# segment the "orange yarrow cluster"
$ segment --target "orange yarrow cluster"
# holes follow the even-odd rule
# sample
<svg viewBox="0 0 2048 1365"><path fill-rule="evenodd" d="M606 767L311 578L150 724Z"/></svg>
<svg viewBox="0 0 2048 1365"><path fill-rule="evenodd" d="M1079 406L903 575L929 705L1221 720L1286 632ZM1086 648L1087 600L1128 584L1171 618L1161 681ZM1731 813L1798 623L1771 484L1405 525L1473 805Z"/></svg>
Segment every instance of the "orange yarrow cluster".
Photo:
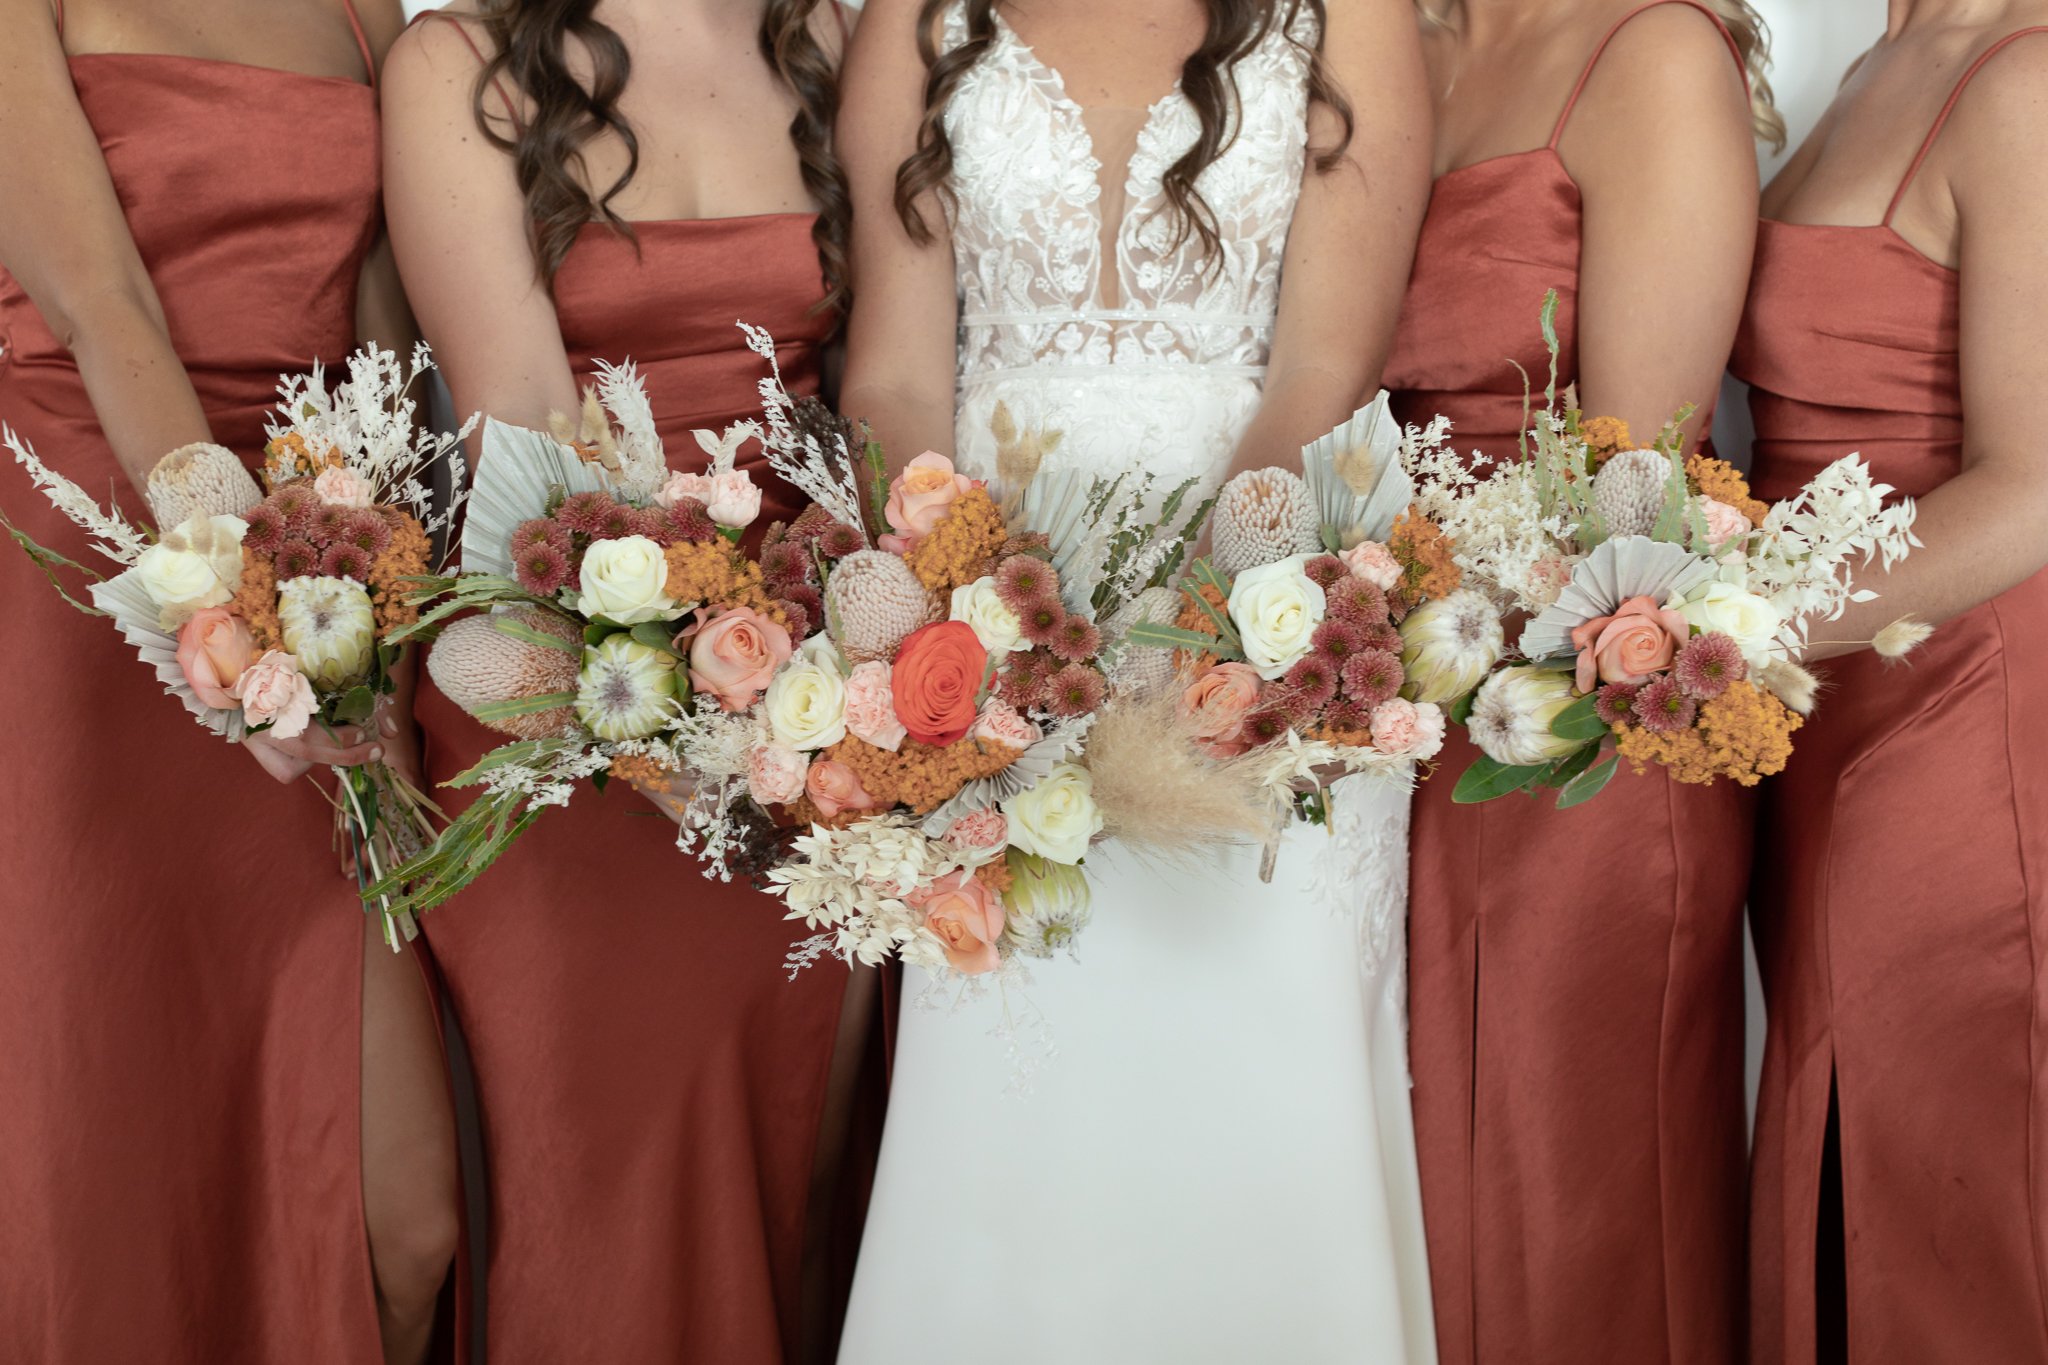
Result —
<svg viewBox="0 0 2048 1365"><path fill-rule="evenodd" d="M1016 761L1023 751L969 736L946 746L931 746L906 738L895 753L850 736L821 752L821 759L842 763L852 769L877 806L873 809L842 812L834 818L821 817L807 796L792 805L792 813L799 821L842 827L874 814L876 809L903 807L919 815L930 813L971 782L996 774Z"/></svg>
<svg viewBox="0 0 2048 1365"><path fill-rule="evenodd" d="M1583 420L1579 428L1579 434L1596 469L1615 453L1634 448L1632 434L1625 420L1613 417L1601 416Z"/></svg>
<svg viewBox="0 0 2048 1365"><path fill-rule="evenodd" d="M1733 508L1747 518L1753 526L1761 525L1769 511L1768 506L1753 497L1750 487L1741 472L1727 462L1694 453L1685 460L1685 472L1688 482L1695 492Z"/></svg>
<svg viewBox="0 0 2048 1365"><path fill-rule="evenodd" d="M961 495L935 527L919 541L906 557L910 568L926 590L942 595L972 582L992 571L994 559L1011 538L999 510L985 488L978 486Z"/></svg>
<svg viewBox="0 0 2048 1365"><path fill-rule="evenodd" d="M721 539L708 542L682 542L669 546L664 553L667 567L664 591L673 601L730 607L749 607L782 626L788 621L781 605L766 591L760 565L739 555L730 544Z"/></svg>
<svg viewBox="0 0 2048 1365"><path fill-rule="evenodd" d="M367 577L367 588L375 610L376 630L380 638L401 627L418 621L420 607L410 599L414 586L406 580L426 575L430 570L431 540L415 518L407 515L389 518L392 529L391 542L371 560Z"/></svg>
<svg viewBox="0 0 2048 1365"><path fill-rule="evenodd" d="M1404 570L1404 577L1390 596L1390 604L1403 612L1422 602L1447 596L1458 589L1462 581L1462 573L1452 557L1452 542L1435 523L1413 506L1398 517L1387 546Z"/></svg>
<svg viewBox="0 0 2048 1365"><path fill-rule="evenodd" d="M1745 786L1756 786L1762 778L1782 772L1792 752L1791 736L1804 721L1773 694L1746 680L1730 684L1724 693L1701 704L1695 725L1663 735L1638 726L1616 727L1617 747L1640 775L1653 765L1666 768L1675 781L1704 785L1726 776Z"/></svg>

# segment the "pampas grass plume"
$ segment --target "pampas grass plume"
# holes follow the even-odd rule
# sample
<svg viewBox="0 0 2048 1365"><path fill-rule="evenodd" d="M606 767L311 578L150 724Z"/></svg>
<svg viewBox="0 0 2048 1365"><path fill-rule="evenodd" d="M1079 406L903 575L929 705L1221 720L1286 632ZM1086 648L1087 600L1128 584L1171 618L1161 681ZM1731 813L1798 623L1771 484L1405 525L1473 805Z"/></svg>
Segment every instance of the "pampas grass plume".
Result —
<svg viewBox="0 0 2048 1365"><path fill-rule="evenodd" d="M1773 659L1757 672L1756 680L1800 716L1812 715L1822 684L1820 678L1802 666L1783 659Z"/></svg>
<svg viewBox="0 0 2048 1365"><path fill-rule="evenodd" d="M1103 816L1105 837L1115 837L1142 857L1174 859L1196 854L1220 842L1257 843L1269 832L1268 797L1262 781L1263 765L1255 755L1223 760L1204 753L1187 738L1177 714L1178 688L1162 692L1116 695L1101 709L1089 733L1086 752L1095 801Z"/></svg>
<svg viewBox="0 0 2048 1365"><path fill-rule="evenodd" d="M1878 632L1872 644L1877 653L1888 661L1901 660L1933 635L1933 627L1909 615L1898 619Z"/></svg>

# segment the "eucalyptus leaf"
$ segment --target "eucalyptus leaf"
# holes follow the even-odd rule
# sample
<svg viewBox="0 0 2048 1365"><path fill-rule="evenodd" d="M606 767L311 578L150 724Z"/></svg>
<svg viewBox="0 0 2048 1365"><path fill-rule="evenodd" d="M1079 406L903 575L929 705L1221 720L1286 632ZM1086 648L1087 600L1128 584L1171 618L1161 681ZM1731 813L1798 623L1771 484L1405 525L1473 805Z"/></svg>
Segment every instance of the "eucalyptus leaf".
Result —
<svg viewBox="0 0 2048 1365"><path fill-rule="evenodd" d="M1594 693L1576 699L1556 714L1550 725L1551 733L1558 738L1583 741L1596 741L1605 739L1610 732L1609 726L1599 717L1597 709L1598 695Z"/></svg>
<svg viewBox="0 0 2048 1365"><path fill-rule="evenodd" d="M347 725L360 725L368 723L374 716L377 696L367 684L360 684L352 688L333 704L331 715L337 723Z"/></svg>
<svg viewBox="0 0 2048 1365"><path fill-rule="evenodd" d="M1557 809L1564 810L1582 804L1598 795L1613 777L1618 767L1620 755L1616 753L1603 762L1578 776L1565 786L1557 800Z"/></svg>
<svg viewBox="0 0 2048 1365"><path fill-rule="evenodd" d="M1551 765L1513 766L1482 756L1460 777L1453 791L1452 801L1457 804L1479 804L1521 790L1541 780L1551 770Z"/></svg>

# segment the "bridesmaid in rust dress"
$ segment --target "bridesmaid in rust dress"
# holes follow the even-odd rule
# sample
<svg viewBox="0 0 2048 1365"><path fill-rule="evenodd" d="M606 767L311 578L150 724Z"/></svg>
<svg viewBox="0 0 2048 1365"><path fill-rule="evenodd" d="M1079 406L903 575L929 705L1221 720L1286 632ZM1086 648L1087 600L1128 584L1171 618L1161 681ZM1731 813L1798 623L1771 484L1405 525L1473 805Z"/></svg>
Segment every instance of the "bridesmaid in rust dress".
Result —
<svg viewBox="0 0 2048 1365"><path fill-rule="evenodd" d="M487 1294L492 1360L547 1365L566 1360L766 1362L828 1356L836 1337L839 1290L821 1270L844 1118L828 1100L837 1046L858 1050L865 993L829 962L789 980L782 959L802 933L772 897L708 879L674 847L675 829L632 791L617 787L551 812L465 894L432 916L428 936L474 1056L491 1193ZM413 27L395 48L386 89L388 203L402 272L460 410L543 428L550 411L572 412L598 360L637 363L672 460L692 468L704 457L690 431L756 415L764 362L745 348L735 318L769 329L792 392L817 392L843 270L844 188L828 146L842 29L836 9L807 0L730 5L557 0L445 12ZM431 779L445 781L499 741L423 681L420 709ZM763 522L796 511L795 491L771 478L757 449L741 453L764 492Z"/></svg>
<svg viewBox="0 0 2048 1365"><path fill-rule="evenodd" d="M1458 733L1415 800L1411 841L1410 998L1415 1117L1440 1350L1444 1362L1734 1361L1740 1343L1743 1160L1741 918L1751 841L1749 793L1624 775L1593 805L1561 813L1545 798L1454 806L1451 786L1476 753ZM1424 7L1426 49L1437 95L1437 178L1386 383L1404 421L1450 415L1457 447L1512 459L1523 417L1524 372L1541 388L1548 363L1537 320L1546 290L1559 291L1560 383L1577 383L1586 410L1622 417L1647 439L1686 401L1707 403L1717 390L1747 284L1756 183L1751 131L1777 128L1762 82L1757 20L1740 2L1466 0Z"/></svg>
<svg viewBox="0 0 2048 1365"><path fill-rule="evenodd" d="M378 754L406 763L408 733L227 746L189 721L106 623L79 616L10 545L0 557L0 592L20 654L0 676L0 869L0 1358L27 1362L409 1362L421 1359L454 1244L454 1155L439 1051L416 963L385 948L331 853L332 810L305 774ZM255 463L280 372L342 364L361 336L406 348L410 326L380 234L374 54L401 26L397 3L324 0L72 0L0 0L0 417L87 491L141 512L140 480L160 455L190 441L220 442ZM26 534L81 561L96 561L77 530L10 471L3 502Z"/></svg>
<svg viewBox="0 0 2048 1365"><path fill-rule="evenodd" d="M1752 906L1769 1011L1752 1199L1752 1357L1756 1362L2048 1361L2048 1011L2048 772L2035 709L2048 701L2048 464L2041 453L2040 386L2048 365L2048 4L1894 0L1890 27L1765 197L1756 273L1733 369L1752 386L1758 497L1786 497L1829 461L1860 451L1878 478L1919 501L1922 548L1874 587L1883 596L1816 634L1856 640L1908 611L1938 627L1905 666L1886 668L1874 654L1816 648L1829 686L1787 772L1766 786Z"/></svg>

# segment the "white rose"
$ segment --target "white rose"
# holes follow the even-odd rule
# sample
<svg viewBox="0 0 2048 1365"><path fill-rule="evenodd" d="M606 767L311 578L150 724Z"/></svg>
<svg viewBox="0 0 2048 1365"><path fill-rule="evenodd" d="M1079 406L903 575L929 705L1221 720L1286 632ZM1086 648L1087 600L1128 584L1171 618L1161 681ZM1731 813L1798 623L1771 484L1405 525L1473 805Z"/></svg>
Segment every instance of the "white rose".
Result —
<svg viewBox="0 0 2048 1365"><path fill-rule="evenodd" d="M719 526L731 529L743 529L757 519L761 506L761 494L746 471L734 469L713 476L706 504L708 516Z"/></svg>
<svg viewBox="0 0 2048 1365"><path fill-rule="evenodd" d="M658 619L671 619L677 614L675 601L664 593L668 566L661 547L649 538L635 535L592 543L587 551L580 572L577 611L588 617L602 616L618 624L627 626Z"/></svg>
<svg viewBox="0 0 2048 1365"><path fill-rule="evenodd" d="M812 637L775 676L764 693L764 710L775 740L793 750L814 752L837 743L846 736L847 688L828 638L821 635Z"/></svg>
<svg viewBox="0 0 2048 1365"><path fill-rule="evenodd" d="M161 623L167 630L180 625L198 610L228 602L241 584L241 543L247 524L237 517L196 515L169 532L139 556L134 567L140 584L161 610Z"/></svg>
<svg viewBox="0 0 2048 1365"><path fill-rule="evenodd" d="M325 504L364 509L373 506L372 489L355 472L345 467L325 469L314 481L313 490Z"/></svg>
<svg viewBox="0 0 2048 1365"><path fill-rule="evenodd" d="M1296 556L1238 574L1228 600L1228 613L1242 640L1246 658L1265 680L1277 679L1309 652L1312 634L1325 618L1326 602L1324 590L1301 571L1308 557Z"/></svg>
<svg viewBox="0 0 2048 1365"><path fill-rule="evenodd" d="M1060 763L1040 783L1004 804L1010 846L1055 862L1070 865L1082 861L1095 835L1103 829L1103 819L1092 795L1092 779L1087 770L1073 763Z"/></svg>
<svg viewBox="0 0 2048 1365"><path fill-rule="evenodd" d="M1767 599L1726 582L1712 581L1694 590L1677 608L1688 624L1703 632L1717 632L1731 636L1748 661L1760 662L1767 656L1783 624L1782 616Z"/></svg>
<svg viewBox="0 0 2048 1365"><path fill-rule="evenodd" d="M1021 637L1021 624L1015 613L1000 599L993 576L985 576L972 583L954 588L951 595L950 620L968 623L984 648L993 656L1030 648Z"/></svg>

